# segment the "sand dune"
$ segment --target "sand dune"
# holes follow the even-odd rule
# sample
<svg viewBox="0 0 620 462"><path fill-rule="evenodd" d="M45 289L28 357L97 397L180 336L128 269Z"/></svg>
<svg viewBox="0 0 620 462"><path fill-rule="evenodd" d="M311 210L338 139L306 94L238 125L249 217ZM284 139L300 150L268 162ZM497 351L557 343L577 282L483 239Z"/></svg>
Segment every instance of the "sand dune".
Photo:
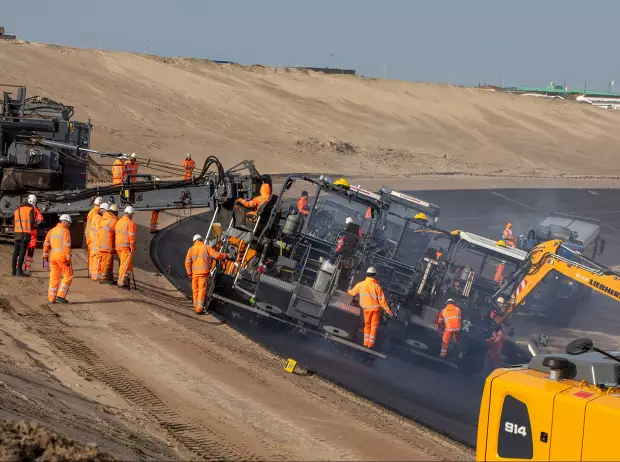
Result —
<svg viewBox="0 0 620 462"><path fill-rule="evenodd" d="M218 65L206 60L159 57L22 42L0 42L0 82L27 85L29 95L42 95L75 106L78 119L91 118L94 125L93 148L138 153L139 157L180 162L188 151L198 160L214 153L228 165L243 158L254 158L263 172L307 172L330 171L354 174L409 177L444 174L447 186L457 176L526 177L558 178L567 176L616 178L620 173L617 153L620 113L573 102L509 95L487 90L374 79L252 66Z"/></svg>

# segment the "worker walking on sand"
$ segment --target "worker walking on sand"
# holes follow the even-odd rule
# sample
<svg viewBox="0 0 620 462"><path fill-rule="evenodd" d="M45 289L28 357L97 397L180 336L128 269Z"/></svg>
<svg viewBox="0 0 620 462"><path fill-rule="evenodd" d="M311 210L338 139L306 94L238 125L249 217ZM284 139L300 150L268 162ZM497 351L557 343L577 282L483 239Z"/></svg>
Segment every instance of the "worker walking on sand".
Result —
<svg viewBox="0 0 620 462"><path fill-rule="evenodd" d="M38 232L38 228L43 221L44 220L43 215L38 207L35 206L34 209L35 217L35 221L33 229L31 231L30 240L28 244L26 253L24 261L24 274L31 275L31 267L36 247L37 241Z"/></svg>
<svg viewBox="0 0 620 462"><path fill-rule="evenodd" d="M90 251L89 276L94 281L98 280L100 262L101 260L101 254L99 251L97 235L101 225L102 216L109 208L109 203L102 203L97 214L92 217L90 229L89 228L90 235L89 239L91 244Z"/></svg>
<svg viewBox="0 0 620 462"><path fill-rule="evenodd" d="M184 180L190 180L192 179L193 169L194 171L196 165L194 160L192 160L191 155L190 153L187 153L185 159L183 163L184 173Z"/></svg>
<svg viewBox="0 0 620 462"><path fill-rule="evenodd" d="M232 260L234 256L215 251L210 245L206 245L202 240L202 236L198 234L193 236L193 244L187 251L185 262L185 267L188 275L192 280L193 305L197 314L203 314L205 298L207 291L207 278L211 268L211 263L212 259L219 260L223 260L227 259Z"/></svg>
<svg viewBox="0 0 620 462"><path fill-rule="evenodd" d="M74 275L72 264L70 228L72 221L70 215L65 214L60 216L59 223L47 233L43 247L43 254L44 262L50 266L50 275L48 293L48 301L51 303L68 303L66 297Z"/></svg>
<svg viewBox="0 0 620 462"><path fill-rule="evenodd" d="M516 240L514 237L512 227L512 223L508 223L506 226L505 230L503 232L502 238L508 247L515 247L516 245Z"/></svg>
<svg viewBox="0 0 620 462"><path fill-rule="evenodd" d="M134 209L132 206L127 206L124 210L125 215L117 221L115 228L115 247L120 261L118 279L118 287L125 288L129 288L128 277L132 269L133 256L135 251L137 228L135 222L133 221Z"/></svg>
<svg viewBox="0 0 620 462"><path fill-rule="evenodd" d="M31 232L35 226L35 210L37 199L33 193L27 197L27 201L19 206L14 213L14 249L12 257L12 276L30 276L23 272L23 265L26 252L31 236Z"/></svg>
<svg viewBox="0 0 620 462"><path fill-rule="evenodd" d="M380 321L381 308L391 317L392 312L388 305L383 291L376 278L376 269L373 267L369 267L366 272L367 276L364 280L356 284L352 289L348 290L348 294L354 297L359 295L359 303L364 315L364 346L370 349L374 347L377 329Z"/></svg>
<svg viewBox="0 0 620 462"><path fill-rule="evenodd" d="M113 204L103 213L97 235L97 245L100 256L100 260L98 272L98 282L101 284L113 284L113 258L115 251L115 231L117 220L118 208L117 204Z"/></svg>
<svg viewBox="0 0 620 462"><path fill-rule="evenodd" d="M93 243L91 230L93 223L94 218L100 216L99 213L100 208L103 201L102 197L98 195L95 199L93 203L93 208L89 212L87 216L85 227L85 240L87 247L88 255L87 265L88 263L88 272L90 278L93 273L93 247L97 247Z"/></svg>
<svg viewBox="0 0 620 462"><path fill-rule="evenodd" d="M123 180L124 182L128 175L138 175L138 166L136 153L132 153L129 159L124 162L124 174ZM136 178L134 177L129 180L130 183L136 183Z"/></svg>
<svg viewBox="0 0 620 462"><path fill-rule="evenodd" d="M151 212L150 225L150 233L156 233L157 229L158 219L160 212L159 210L155 210Z"/></svg>
<svg viewBox="0 0 620 462"><path fill-rule="evenodd" d="M455 305L453 298L448 298L446 306L439 314L436 323L438 327L438 331L442 336L442 343L440 356L443 360L446 358L449 345L453 342L457 344L461 327L461 309ZM441 334L442 326L443 328L443 333Z"/></svg>
<svg viewBox="0 0 620 462"><path fill-rule="evenodd" d="M112 179L113 185L120 185L124 182L125 176L125 169L123 160L121 159L121 155L119 155L112 165Z"/></svg>

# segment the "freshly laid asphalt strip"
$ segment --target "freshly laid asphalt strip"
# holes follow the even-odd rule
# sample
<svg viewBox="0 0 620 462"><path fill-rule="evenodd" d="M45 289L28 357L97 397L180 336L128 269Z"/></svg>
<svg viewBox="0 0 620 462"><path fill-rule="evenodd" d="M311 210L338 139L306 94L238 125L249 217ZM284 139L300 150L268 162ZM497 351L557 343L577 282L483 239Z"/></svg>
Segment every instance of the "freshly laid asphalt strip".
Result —
<svg viewBox="0 0 620 462"><path fill-rule="evenodd" d="M430 361L414 358L406 361L389 355L387 359L378 359L371 365L363 361L358 353L344 346L313 336L302 336L298 332L283 328L277 321L261 319L249 312L235 308L230 311L227 320L230 325L275 353L296 359L303 366L340 385L383 406L432 428L470 446L475 446L479 405L485 376L470 377ZM603 264L614 265L620 264L620 190L553 189L498 190L460 190L410 191L409 193L441 206L440 227L447 230L460 229L499 239L507 222L513 222L515 235L523 234L550 212L560 212L602 220L602 233L607 242L605 253L598 258ZM206 232L212 214L206 213L162 230L152 241L151 254L156 265L183 293L191 297L191 285L184 268L184 256L194 234Z"/></svg>

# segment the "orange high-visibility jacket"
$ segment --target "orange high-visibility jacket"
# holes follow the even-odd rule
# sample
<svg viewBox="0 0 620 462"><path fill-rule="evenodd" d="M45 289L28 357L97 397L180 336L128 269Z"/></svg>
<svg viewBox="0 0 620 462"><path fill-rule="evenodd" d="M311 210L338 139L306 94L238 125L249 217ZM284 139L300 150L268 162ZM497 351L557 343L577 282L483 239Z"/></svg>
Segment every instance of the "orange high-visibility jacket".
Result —
<svg viewBox="0 0 620 462"><path fill-rule="evenodd" d="M211 266L211 259L221 260L225 259L228 255L216 251L210 246L205 244L201 240L197 240L187 251L185 262L185 266L188 276L192 277L194 275L205 275L209 273Z"/></svg>
<svg viewBox="0 0 620 462"><path fill-rule="evenodd" d="M128 249L134 252L135 247L137 228L136 224L129 217L125 215L117 221L115 228L115 245L117 250L122 249Z"/></svg>
<svg viewBox="0 0 620 462"><path fill-rule="evenodd" d="M124 177L125 179L127 175L134 175L138 173L138 165L137 161L133 162L131 161L133 160L128 160L124 162ZM131 178L131 183L135 183L136 179L137 178Z"/></svg>
<svg viewBox="0 0 620 462"><path fill-rule="evenodd" d="M43 257L48 258L53 261L64 261L66 262L71 260L71 241L69 229L61 223L59 223L47 233L43 247Z"/></svg>
<svg viewBox="0 0 620 462"><path fill-rule="evenodd" d="M14 213L14 234L30 234L34 227L35 221L35 216L34 207L29 204L23 204L18 207Z"/></svg>
<svg viewBox="0 0 620 462"><path fill-rule="evenodd" d="M123 182L125 175L125 170L123 162L120 158L117 158L113 164L112 169L112 174L113 184L120 184Z"/></svg>
<svg viewBox="0 0 620 462"><path fill-rule="evenodd" d="M100 207L99 205L94 205L92 209L89 212L87 216L85 234L86 243L89 248L92 245L91 236L92 221L95 216L98 216L98 214Z"/></svg>
<svg viewBox="0 0 620 462"><path fill-rule="evenodd" d="M97 250L100 252L113 252L115 244L115 227L118 220L112 213L105 211L102 217L97 232Z"/></svg>
<svg viewBox="0 0 620 462"><path fill-rule="evenodd" d="M438 314L437 324L444 323L446 331L459 331L461 327L461 309L455 305L450 303Z"/></svg>
<svg viewBox="0 0 620 462"><path fill-rule="evenodd" d="M304 215L308 215L310 210L310 207L308 202L306 198L304 197L300 197L297 204L298 212Z"/></svg>
<svg viewBox="0 0 620 462"><path fill-rule="evenodd" d="M356 284L353 288L348 291L348 295L355 296L359 295L360 305L364 310L377 310L382 307L390 316L392 313L388 305L383 291L377 280L373 277L367 276L364 280Z"/></svg>
<svg viewBox="0 0 620 462"><path fill-rule="evenodd" d="M190 171L191 173L195 167L195 161L190 159L191 160L185 159L183 163L183 166L186 171Z"/></svg>
<svg viewBox="0 0 620 462"><path fill-rule="evenodd" d="M271 195L271 187L266 183L261 185L260 191L260 195L255 197L249 201L242 199L238 199L239 203L248 208L256 210L260 206L268 201Z"/></svg>
<svg viewBox="0 0 620 462"><path fill-rule="evenodd" d="M92 218L90 224L89 233L89 239L92 252L98 252L97 238L98 230L99 230L102 218L102 215L96 213Z"/></svg>

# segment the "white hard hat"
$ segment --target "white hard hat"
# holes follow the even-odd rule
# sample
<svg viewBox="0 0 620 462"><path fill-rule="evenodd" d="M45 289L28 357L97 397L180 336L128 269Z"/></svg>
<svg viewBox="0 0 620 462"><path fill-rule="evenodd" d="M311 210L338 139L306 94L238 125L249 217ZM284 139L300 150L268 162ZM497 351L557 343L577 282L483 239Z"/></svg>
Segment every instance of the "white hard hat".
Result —
<svg viewBox="0 0 620 462"><path fill-rule="evenodd" d="M105 202L101 204L100 209L101 210L105 210L103 211L109 210L109 206L110 207L108 203L106 202Z"/></svg>
<svg viewBox="0 0 620 462"><path fill-rule="evenodd" d="M109 207L109 211L114 212L118 212L118 206L117 204L113 204Z"/></svg>
<svg viewBox="0 0 620 462"><path fill-rule="evenodd" d="M190 153L186 153L186 159L190 159L191 158L191 154Z"/></svg>
<svg viewBox="0 0 620 462"><path fill-rule="evenodd" d="M451 298L447 298L449 299L445 302L448 303L453 303L454 301L455 300Z"/></svg>
<svg viewBox="0 0 620 462"><path fill-rule="evenodd" d="M366 272L368 274L375 274L377 273L376 268L371 266L371 267L368 268Z"/></svg>
<svg viewBox="0 0 620 462"><path fill-rule="evenodd" d="M136 157L136 153L132 153L131 156L132 159L135 159Z"/></svg>
<svg viewBox="0 0 620 462"><path fill-rule="evenodd" d="M347 217L345 221L346 225L347 224L353 223L353 219L351 217Z"/></svg>
<svg viewBox="0 0 620 462"><path fill-rule="evenodd" d="M502 297L498 297L497 302L500 303L504 303L505 301L506 300Z"/></svg>
<svg viewBox="0 0 620 462"><path fill-rule="evenodd" d="M128 206L124 209L124 213L127 214L133 214L134 212L134 208L132 206Z"/></svg>
<svg viewBox="0 0 620 462"><path fill-rule="evenodd" d="M37 198L34 194L30 194L27 198L27 201L29 205L35 206L37 202Z"/></svg>
<svg viewBox="0 0 620 462"><path fill-rule="evenodd" d="M103 198L101 196L97 196L99 197L96 197L94 201L94 205L101 205L103 201Z"/></svg>
<svg viewBox="0 0 620 462"><path fill-rule="evenodd" d="M64 214L60 216L59 221L64 222L72 223L72 219L71 216L67 214Z"/></svg>
<svg viewBox="0 0 620 462"><path fill-rule="evenodd" d="M200 240L202 239L202 236L199 234L197 234L193 236L193 242L197 242L195 241Z"/></svg>

